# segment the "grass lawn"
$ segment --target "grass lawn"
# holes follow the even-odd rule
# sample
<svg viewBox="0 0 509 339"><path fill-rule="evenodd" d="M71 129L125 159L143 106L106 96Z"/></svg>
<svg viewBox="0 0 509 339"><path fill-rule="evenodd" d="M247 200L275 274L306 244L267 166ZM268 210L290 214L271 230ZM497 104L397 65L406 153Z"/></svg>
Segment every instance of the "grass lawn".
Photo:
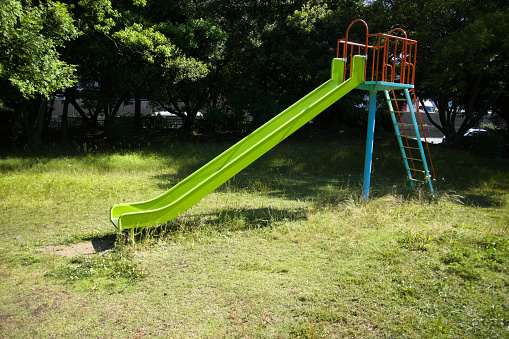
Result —
<svg viewBox="0 0 509 339"><path fill-rule="evenodd" d="M167 141L156 146L104 151L88 144L72 151L49 150L37 155L26 153L0 155L0 337L19 338L35 337L174 338L263 337L290 338L509 338L509 160L490 159L436 146L431 149L437 175L435 199L430 198L426 188L410 190L394 138L376 140L370 203L363 202L361 191L365 140L340 136L327 138L292 138L285 141L178 218L166 224L141 230L138 235L117 234L107 216L112 204L146 200L160 194L229 146L228 142ZM79 250L84 245L95 246L94 253Z"/></svg>

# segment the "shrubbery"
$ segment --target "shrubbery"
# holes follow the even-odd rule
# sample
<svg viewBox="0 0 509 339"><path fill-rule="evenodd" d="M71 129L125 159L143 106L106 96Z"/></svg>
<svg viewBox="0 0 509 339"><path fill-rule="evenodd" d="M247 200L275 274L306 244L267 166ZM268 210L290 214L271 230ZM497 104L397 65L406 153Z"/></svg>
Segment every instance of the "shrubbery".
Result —
<svg viewBox="0 0 509 339"><path fill-rule="evenodd" d="M506 143L505 138L500 134L494 131L489 132L477 133L467 137L467 144L473 153L491 158L499 157L503 154Z"/></svg>
<svg viewBox="0 0 509 339"><path fill-rule="evenodd" d="M134 141L135 123L135 118L132 116L122 116L120 117L108 117L105 121L105 126L104 124L106 134L114 143L119 144L130 144Z"/></svg>

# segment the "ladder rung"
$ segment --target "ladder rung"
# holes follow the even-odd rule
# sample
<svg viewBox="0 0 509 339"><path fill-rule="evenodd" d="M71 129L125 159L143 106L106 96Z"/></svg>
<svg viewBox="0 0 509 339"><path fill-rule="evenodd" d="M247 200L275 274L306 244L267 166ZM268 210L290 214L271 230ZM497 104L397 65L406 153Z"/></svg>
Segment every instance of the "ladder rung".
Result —
<svg viewBox="0 0 509 339"><path fill-rule="evenodd" d="M390 112L397 113L411 113L408 111L392 111Z"/></svg>
<svg viewBox="0 0 509 339"><path fill-rule="evenodd" d="M420 152L420 148L407 146L401 146L402 148L406 149L419 150Z"/></svg>
<svg viewBox="0 0 509 339"><path fill-rule="evenodd" d="M392 98L388 100L395 101L407 101L407 99L401 98L403 99L399 99L395 98L397 99Z"/></svg>
<svg viewBox="0 0 509 339"><path fill-rule="evenodd" d="M405 159L415 161L420 161L422 162L423 160L418 158L406 157L403 158Z"/></svg>
<svg viewBox="0 0 509 339"><path fill-rule="evenodd" d="M420 183L424 183L426 182L418 179L410 178L411 181L422 182Z"/></svg>
<svg viewBox="0 0 509 339"><path fill-rule="evenodd" d="M416 141L415 137L407 135L397 135L399 136L403 139L409 140L412 141Z"/></svg>
<svg viewBox="0 0 509 339"><path fill-rule="evenodd" d="M421 170L413 168L408 168L409 171L419 172L423 173L427 173L426 172L425 170Z"/></svg>
<svg viewBox="0 0 509 339"><path fill-rule="evenodd" d="M408 123L402 123L398 122L394 125L405 126L412 126L412 127L415 125Z"/></svg>

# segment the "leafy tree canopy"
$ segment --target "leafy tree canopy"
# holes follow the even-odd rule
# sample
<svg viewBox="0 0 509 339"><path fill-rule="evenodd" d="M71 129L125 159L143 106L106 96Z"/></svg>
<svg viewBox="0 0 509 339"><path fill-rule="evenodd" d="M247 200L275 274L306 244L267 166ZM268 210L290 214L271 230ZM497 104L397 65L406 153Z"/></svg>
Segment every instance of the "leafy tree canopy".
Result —
<svg viewBox="0 0 509 339"><path fill-rule="evenodd" d="M425 98L430 98L438 105L439 117L429 116L433 124L444 133L449 143L453 144L460 143L463 135L468 129L476 126L504 93L507 93L509 47L509 5L508 1L456 0L411 1L407 0L381 0L372 2L367 8L377 27L384 31L399 25L408 32L410 37L418 41L417 74L417 90L419 95ZM458 125L459 116L463 122Z"/></svg>
<svg viewBox="0 0 509 339"><path fill-rule="evenodd" d="M38 94L47 97L56 91L71 86L76 80L75 73L76 67L63 61L59 52L58 48L63 46L65 42L78 37L78 32L66 5L51 0L38 2L15 0L0 0L0 48L2 52L0 56L0 78L8 80L25 98L32 98Z"/></svg>

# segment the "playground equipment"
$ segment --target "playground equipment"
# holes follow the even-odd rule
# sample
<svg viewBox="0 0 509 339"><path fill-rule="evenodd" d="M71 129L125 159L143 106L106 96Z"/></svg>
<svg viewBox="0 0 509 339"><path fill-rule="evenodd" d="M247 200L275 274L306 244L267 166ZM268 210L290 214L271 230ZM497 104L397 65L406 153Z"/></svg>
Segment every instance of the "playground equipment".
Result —
<svg viewBox="0 0 509 339"><path fill-rule="evenodd" d="M365 160L363 195L368 200L371 170L375 117L376 93L384 90L406 170L412 186L417 181L427 182L433 195L432 181L413 108L410 92L414 95L415 107L418 107L414 89L416 42L407 38L404 30L396 29L387 34L369 34L367 23L359 19L351 23L344 39L338 40L338 55L332 61L331 79L326 82L183 180L163 194L149 201L114 205L110 211L110 219L118 230L142 227L164 223L181 214L290 135L349 92L356 88L369 91L370 98L367 142ZM363 22L366 30L366 39L364 45L347 41L350 27L357 22ZM403 115L411 115L410 123L403 119ZM403 37L391 35L399 32ZM340 59L340 48L343 54Z"/></svg>
<svg viewBox="0 0 509 339"><path fill-rule="evenodd" d="M375 118L377 92L383 91L386 99L405 167L406 172L412 187L418 182L427 183L432 195L434 194L432 183L435 177L434 171L424 130L418 102L414 87L417 41L408 39L405 31L399 28L393 29L387 34L380 33L370 34L367 23L358 18L349 25L344 39L337 40L337 58L342 50L343 59L350 59L357 55L365 55L367 59L366 66L365 81L356 88L369 91L369 111L363 187L363 194L367 201L369 197ZM365 40L363 44L348 41L349 29L357 22L362 23L365 28ZM419 131L416 115L418 117L422 132ZM426 151L424 149L421 136L424 140ZM395 36L396 32L403 36ZM429 168L427 158L430 164Z"/></svg>

